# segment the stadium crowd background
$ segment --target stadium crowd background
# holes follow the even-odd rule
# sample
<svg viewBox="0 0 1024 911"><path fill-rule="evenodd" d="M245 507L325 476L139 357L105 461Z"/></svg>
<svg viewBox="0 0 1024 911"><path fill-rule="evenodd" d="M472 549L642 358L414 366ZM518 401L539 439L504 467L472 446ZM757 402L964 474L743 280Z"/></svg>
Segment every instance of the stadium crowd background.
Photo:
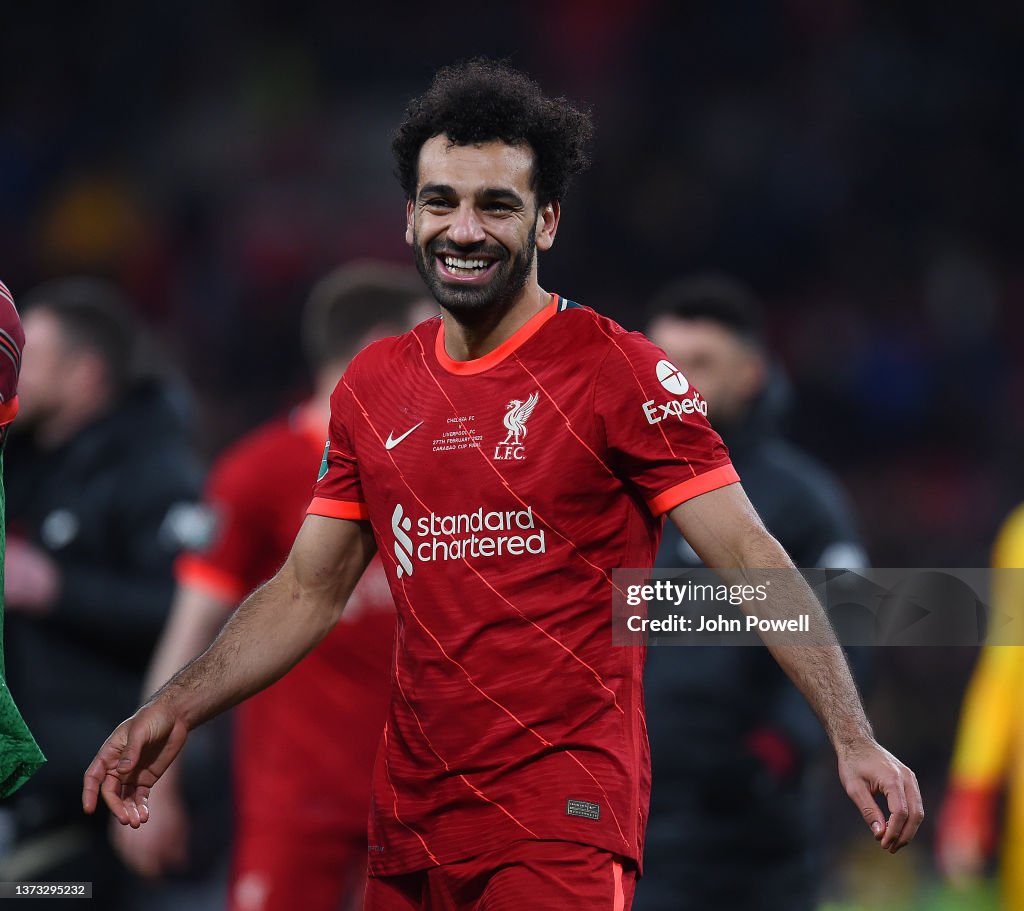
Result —
<svg viewBox="0 0 1024 911"><path fill-rule="evenodd" d="M598 4L575 0L507 4L501 14L454 7L182 1L146 9L116 0L101 7L62 5L59 23L43 5L23 4L5 10L0 42L0 271L15 294L51 276L83 272L110 276L127 290L194 391L197 448L206 457L304 393L296 314L312 281L338 263L367 255L407 262L402 199L387 146L404 104L441 64L477 53L508 57L551 90L592 105L598 122L592 169L570 192L557 245L543 260L543 284L638 328L648 296L669 278L697 270L729 271L748 281L769 304L770 335L795 389L790 434L838 473L853 494L874 566L985 566L999 521L1024 495L1024 307L1020 257L1024 128L1019 105L1024 9L1007 1L961 5L813 0ZM940 801L960 696L975 654L967 648L880 653L870 711L883 741L919 772L933 821ZM848 896L872 887L922 902L932 875L929 823L919 843L899 858L874 858L869 868L837 852L834 893ZM863 836L837 788L833 813L840 831Z"/></svg>

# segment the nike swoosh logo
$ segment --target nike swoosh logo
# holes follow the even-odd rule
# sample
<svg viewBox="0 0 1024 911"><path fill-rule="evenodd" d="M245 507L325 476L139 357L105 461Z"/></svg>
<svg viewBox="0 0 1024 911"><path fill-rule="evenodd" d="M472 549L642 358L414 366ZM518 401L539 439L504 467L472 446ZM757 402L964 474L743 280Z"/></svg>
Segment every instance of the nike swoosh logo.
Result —
<svg viewBox="0 0 1024 911"><path fill-rule="evenodd" d="M425 422L422 421L417 424L395 439L392 432L390 433L385 445L386 450L391 450L404 440Z"/></svg>

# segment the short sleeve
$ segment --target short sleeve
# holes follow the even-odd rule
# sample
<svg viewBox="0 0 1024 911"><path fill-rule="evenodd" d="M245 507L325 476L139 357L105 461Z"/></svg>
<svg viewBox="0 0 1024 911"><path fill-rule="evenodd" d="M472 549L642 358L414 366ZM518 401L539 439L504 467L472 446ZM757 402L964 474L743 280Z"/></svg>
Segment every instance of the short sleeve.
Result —
<svg viewBox="0 0 1024 911"><path fill-rule="evenodd" d="M198 588L228 603L235 603L247 594L259 579L259 569L264 565L260 531L266 527L268 519L263 508L265 501L262 472L253 472L251 459L246 460L233 451L221 459L211 472L204 494L204 513L208 526L206 546L183 554L175 563L175 576L178 583Z"/></svg>
<svg viewBox="0 0 1024 911"><path fill-rule="evenodd" d="M351 383L352 366L337 386L331 396L331 415L323 459L307 514L336 518L359 520L368 519L369 515L363 494L357 459L352 441L352 423L355 407Z"/></svg>
<svg viewBox="0 0 1024 911"><path fill-rule="evenodd" d="M17 389L24 339L23 329L11 293L4 284L0 281L0 427L5 427L13 421L18 411Z"/></svg>
<svg viewBox="0 0 1024 911"><path fill-rule="evenodd" d="M604 435L611 466L621 479L635 485L653 514L660 515L689 499L739 481L739 477L731 463L726 446L707 420L707 403L676 365L670 362L664 352L639 333L628 333L618 328L611 336L612 344L599 369L594 391L596 419Z"/></svg>

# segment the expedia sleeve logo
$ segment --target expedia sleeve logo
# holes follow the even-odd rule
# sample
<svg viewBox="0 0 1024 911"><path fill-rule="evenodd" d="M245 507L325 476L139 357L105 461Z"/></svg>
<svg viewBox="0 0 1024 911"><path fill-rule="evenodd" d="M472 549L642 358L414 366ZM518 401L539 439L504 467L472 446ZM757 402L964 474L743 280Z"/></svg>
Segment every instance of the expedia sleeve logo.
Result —
<svg viewBox="0 0 1024 911"><path fill-rule="evenodd" d="M692 388L683 373L671 362L663 359L656 365L656 375L663 388L670 393L678 397L659 404L654 398L643 403L643 411L648 423L652 425L673 417L682 422L684 415L699 413L706 417L708 412L707 404L696 390Z"/></svg>
<svg viewBox="0 0 1024 911"><path fill-rule="evenodd" d="M395 539L393 548L398 567L398 578L413 574L415 562L424 563L479 558L538 555L546 553L546 530L539 526L531 506L521 510L487 511L482 507L471 513L444 515L433 513L415 520L406 514L403 504L398 503L393 511L391 525Z"/></svg>
<svg viewBox="0 0 1024 911"><path fill-rule="evenodd" d="M681 371L669 361L663 359L656 365L656 374L663 387L672 394L679 395L685 395L690 387L688 381Z"/></svg>

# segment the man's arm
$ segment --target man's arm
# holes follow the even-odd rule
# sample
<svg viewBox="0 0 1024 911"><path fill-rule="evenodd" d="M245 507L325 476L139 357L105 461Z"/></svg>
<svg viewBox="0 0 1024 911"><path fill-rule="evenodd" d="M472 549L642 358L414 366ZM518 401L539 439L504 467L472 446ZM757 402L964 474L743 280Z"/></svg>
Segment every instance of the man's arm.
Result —
<svg viewBox="0 0 1024 911"><path fill-rule="evenodd" d="M279 679L322 639L337 621L348 598L376 550L369 523L307 516L285 565L272 580L249 596L233 615L210 647L176 674L144 706L112 732L83 776L83 810L94 812L100 794L120 823L137 827L149 818L148 799L150 790L180 750L190 730Z"/></svg>
<svg viewBox="0 0 1024 911"><path fill-rule="evenodd" d="M836 641L831 644L791 646L768 644L771 653L807 700L821 721L838 756L840 780L882 846L894 853L911 840L925 817L915 774L876 742L844 654ZM794 569L773 579L769 600L758 605L758 613L768 618L794 618L807 613L814 629L830 630L824 611L778 542L767 532L739 484L733 484L686 501L669 512L674 523L706 565L718 571L728 581L747 582L746 573L752 569ZM891 814L887 822L874 800L875 793L884 793Z"/></svg>

